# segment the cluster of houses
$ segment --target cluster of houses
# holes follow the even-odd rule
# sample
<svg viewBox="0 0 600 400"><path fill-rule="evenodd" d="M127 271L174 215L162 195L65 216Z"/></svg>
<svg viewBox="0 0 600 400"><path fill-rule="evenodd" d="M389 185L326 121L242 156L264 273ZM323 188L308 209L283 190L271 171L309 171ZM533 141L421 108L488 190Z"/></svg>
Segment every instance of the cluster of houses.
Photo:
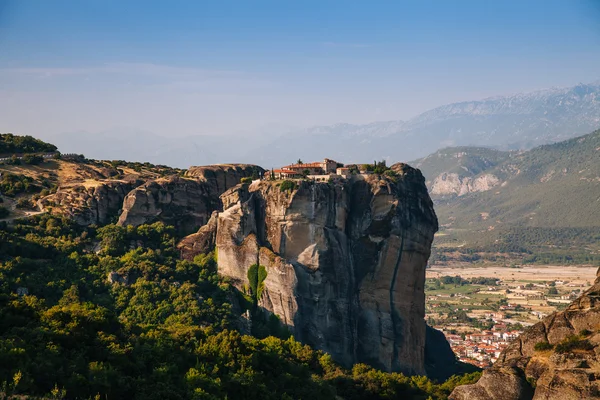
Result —
<svg viewBox="0 0 600 400"><path fill-rule="evenodd" d="M352 174L352 169L343 164L327 158L320 162L316 162L304 163L300 162L284 166L279 169L272 170L273 177L276 179L294 179L305 178L312 179L316 181L327 181L332 178L339 177L350 177ZM359 171L360 174L366 174L366 171Z"/></svg>
<svg viewBox="0 0 600 400"><path fill-rule="evenodd" d="M557 280L553 282L518 284L509 285L505 282L497 281L498 286L490 286L481 289L476 293L488 295L499 295L493 303L499 307L495 308L473 310L469 308L460 308L460 301L454 305L453 310L467 312L469 317L493 326L492 330L481 330L480 325L457 321L450 319L442 320L437 328L443 331L454 352L460 360L484 368L490 367L497 359L499 355L521 332L514 329L515 317L519 316L519 325L528 326L548 315L556 304L569 304L587 287L582 283ZM454 302L443 301L452 297L455 303L457 299L469 299L468 295L458 293L427 295L427 306L431 313L444 315L435 308L445 309ZM487 304L470 302L468 304L481 306ZM501 299L505 301L496 302Z"/></svg>
<svg viewBox="0 0 600 400"><path fill-rule="evenodd" d="M482 368L486 368L492 365L498 358L501 352L508 346L510 342L518 337L522 332L520 331L508 330L505 324L500 323L495 325L492 330L481 331L480 333L473 333L464 335L452 334L444 331L444 333L452 349L460 361L472 364Z"/></svg>

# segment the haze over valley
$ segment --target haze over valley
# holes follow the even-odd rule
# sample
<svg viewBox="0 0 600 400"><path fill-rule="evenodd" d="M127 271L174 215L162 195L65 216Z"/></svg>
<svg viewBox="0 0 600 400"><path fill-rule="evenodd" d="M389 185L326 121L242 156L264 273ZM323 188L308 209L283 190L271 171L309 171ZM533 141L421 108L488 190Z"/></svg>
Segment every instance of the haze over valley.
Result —
<svg viewBox="0 0 600 400"><path fill-rule="evenodd" d="M259 164L266 168L278 167L298 157L317 160L328 157L345 162L363 163L384 159L390 163L411 160L425 156L443 147L456 146L482 146L505 150L529 149L536 146L563 140L590 132L600 127L600 82L565 88L556 88L527 93L449 104L432 109L406 121L385 121L360 125L344 123L294 130L270 129L262 134L185 136L174 139L169 133L152 132L125 128L117 128L100 132L72 132L47 137L66 152L81 153L95 159L123 159L169 165L184 168L190 165L203 165L233 161Z"/></svg>

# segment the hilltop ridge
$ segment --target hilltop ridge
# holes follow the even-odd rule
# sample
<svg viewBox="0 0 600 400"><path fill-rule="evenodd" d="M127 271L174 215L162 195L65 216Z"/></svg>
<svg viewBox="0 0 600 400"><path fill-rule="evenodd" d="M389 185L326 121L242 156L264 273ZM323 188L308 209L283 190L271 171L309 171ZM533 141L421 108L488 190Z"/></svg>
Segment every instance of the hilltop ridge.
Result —
<svg viewBox="0 0 600 400"><path fill-rule="evenodd" d="M363 163L386 159L390 164L397 160L405 161L421 157L448 146L489 146L502 150L519 150L568 139L600 128L600 84L596 82L564 88L554 88L526 93L453 103L436 107L407 120L378 121L362 124L341 123L298 129L258 131L237 136L201 135L174 138L158 133L143 132L146 140L139 144L140 130L122 128L96 133L77 132L48 137L66 152L83 153L93 158L106 159L126 157L131 160L185 167L200 159L204 165L222 162L222 154L228 154L231 159L241 162L259 164L269 169L300 157L308 159L320 159L328 157L344 162L350 161Z"/></svg>
<svg viewBox="0 0 600 400"><path fill-rule="evenodd" d="M484 250L488 252L521 253L525 259L555 262L599 263L597 240L600 235L600 147L600 130L589 134L561 142L537 147L528 151L503 152L491 149L466 147L444 149L412 163L423 171L440 220L441 234L436 240L436 251L446 254L454 252L475 252Z"/></svg>

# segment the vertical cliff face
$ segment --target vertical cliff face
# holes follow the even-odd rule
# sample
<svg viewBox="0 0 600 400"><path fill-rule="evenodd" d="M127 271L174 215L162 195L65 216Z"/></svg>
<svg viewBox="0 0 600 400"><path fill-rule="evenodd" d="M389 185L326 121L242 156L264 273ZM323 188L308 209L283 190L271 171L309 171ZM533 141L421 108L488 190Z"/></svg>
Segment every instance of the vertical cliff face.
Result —
<svg viewBox="0 0 600 400"><path fill-rule="evenodd" d="M268 311L276 314L290 328L297 339L332 354L336 360L347 365L358 362L365 362L382 369L425 374L424 348L425 344L424 295L425 268L434 234L437 229L437 220L420 171L402 164L393 166L396 177L365 176L335 183L316 183L302 182L293 190L281 191L278 183L265 181L234 188L221 196L226 209L217 216L216 244L220 274L229 277L233 284L242 290L249 284L247 270L253 263L266 267L267 274L258 305Z"/></svg>

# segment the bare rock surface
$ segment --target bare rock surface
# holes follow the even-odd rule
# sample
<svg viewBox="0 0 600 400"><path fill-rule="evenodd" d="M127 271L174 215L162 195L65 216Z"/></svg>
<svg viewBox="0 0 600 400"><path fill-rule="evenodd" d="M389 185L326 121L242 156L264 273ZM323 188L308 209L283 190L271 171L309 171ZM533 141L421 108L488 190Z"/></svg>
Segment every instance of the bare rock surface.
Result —
<svg viewBox="0 0 600 400"><path fill-rule="evenodd" d="M177 247L180 252L181 259L193 260L196 255L202 254L206 254L213 250L215 246L217 227L217 219L218 213L214 210L207 224L201 227L199 231L193 234L187 236L181 240Z"/></svg>
<svg viewBox="0 0 600 400"><path fill-rule="evenodd" d="M249 164L216 164L218 165L200 166L192 166L185 172L185 177L197 179L206 182L209 186L212 192L221 194L240 183L242 178L255 176L257 178L261 177L265 170L257 165Z"/></svg>
<svg viewBox="0 0 600 400"><path fill-rule="evenodd" d="M38 206L41 211L52 211L53 214L63 215L71 218L79 224L84 225L110 223L112 219L117 216L122 206L123 201L127 194L135 185L133 182L111 180L107 181L99 181L92 185L77 184L59 188L56 193L45 197L38 201Z"/></svg>
<svg viewBox="0 0 600 400"><path fill-rule="evenodd" d="M216 240L219 272L241 290L248 286L247 270L253 263L266 266L267 274L259 304L263 309L276 314L300 341L330 353L337 360L346 365L361 361L385 370L419 374L425 374L425 353L424 292L425 270L434 233L437 229L437 220L421 172L404 164L397 164L392 168L398 175L393 177L374 175L332 183L299 182L299 186L292 190L281 191L278 182L261 181L239 186L222 195L222 203L227 206L218 216Z"/></svg>
<svg viewBox="0 0 600 400"><path fill-rule="evenodd" d="M444 172L435 178L431 186L431 195L455 195L462 196L471 193L487 191L501 184L501 182L499 178L492 174L485 174L475 177L468 176L462 177L456 173L448 173Z"/></svg>
<svg viewBox="0 0 600 400"><path fill-rule="evenodd" d="M211 192L206 184L197 180L184 178L177 176L166 178L161 178L147 182L131 191L125 198L123 205L123 211L117 224L137 226L159 220L168 224L176 226L181 232L190 233L207 223L212 212L220 208L220 203L217 197Z"/></svg>
<svg viewBox="0 0 600 400"><path fill-rule="evenodd" d="M156 221L161 221L176 226L181 233L186 234L192 233L208 222L213 211L218 211L222 209L222 204L219 196L232 187L240 183L241 179L256 174L261 175L264 170L258 166L242 164L230 164L199 167L192 167L186 172L184 177L176 176L151 180L131 191L126 197L123 203L123 210L118 223L122 225L131 225L135 226Z"/></svg>

